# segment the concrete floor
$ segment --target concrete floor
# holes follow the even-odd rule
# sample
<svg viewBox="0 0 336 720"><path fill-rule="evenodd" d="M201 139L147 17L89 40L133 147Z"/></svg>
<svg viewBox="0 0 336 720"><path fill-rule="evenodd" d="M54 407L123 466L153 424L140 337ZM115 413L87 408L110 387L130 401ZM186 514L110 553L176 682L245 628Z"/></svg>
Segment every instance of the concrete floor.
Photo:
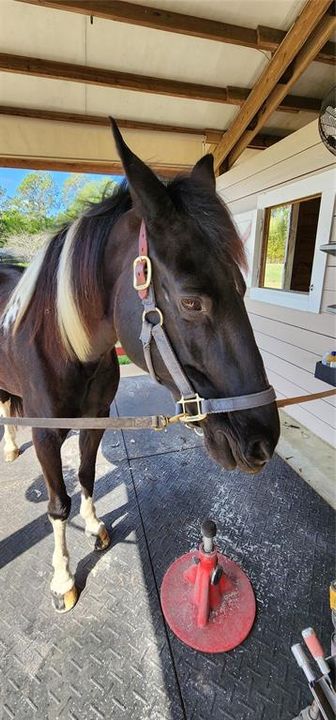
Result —
<svg viewBox="0 0 336 720"><path fill-rule="evenodd" d="M83 531L79 508L77 432L68 437L63 449L64 472L72 503L68 537L71 562L81 594L77 605L70 614L59 616L52 611L48 590L53 542L46 510L47 498L41 471L32 448L29 431L19 432L23 453L11 466L5 466L0 455L2 501L0 513L0 718L22 720L110 720L291 720L309 702L310 694L303 677L290 655L290 645L300 640L301 629L312 624L327 647L331 629L328 607L328 585L335 572L334 511L277 455L259 476L224 472L207 457L199 437L178 425L164 432L106 432L98 456L95 492L97 511L112 532L112 546L104 555L95 554ZM201 521L211 516L218 524L218 544L222 551L241 565L253 583L258 609L255 625L245 644L226 654L208 655L195 652L178 641L164 623L158 595L164 572L175 558L198 545ZM174 409L167 392L146 377L123 378L113 410L119 414L170 412Z"/></svg>
<svg viewBox="0 0 336 720"><path fill-rule="evenodd" d="M281 422L281 437L277 448L277 452L311 487L336 510L336 450L282 410L280 414Z"/></svg>

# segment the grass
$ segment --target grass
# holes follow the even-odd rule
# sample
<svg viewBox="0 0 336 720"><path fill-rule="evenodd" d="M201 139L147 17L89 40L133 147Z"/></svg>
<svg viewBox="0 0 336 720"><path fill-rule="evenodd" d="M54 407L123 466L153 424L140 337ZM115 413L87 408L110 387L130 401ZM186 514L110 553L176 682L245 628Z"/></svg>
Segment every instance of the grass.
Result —
<svg viewBox="0 0 336 720"><path fill-rule="evenodd" d="M131 363L130 359L126 356L120 356L118 357L119 365L126 365L131 364Z"/></svg>
<svg viewBox="0 0 336 720"><path fill-rule="evenodd" d="M282 275L283 263L267 263L265 270L265 275L263 287L271 288L282 289Z"/></svg>

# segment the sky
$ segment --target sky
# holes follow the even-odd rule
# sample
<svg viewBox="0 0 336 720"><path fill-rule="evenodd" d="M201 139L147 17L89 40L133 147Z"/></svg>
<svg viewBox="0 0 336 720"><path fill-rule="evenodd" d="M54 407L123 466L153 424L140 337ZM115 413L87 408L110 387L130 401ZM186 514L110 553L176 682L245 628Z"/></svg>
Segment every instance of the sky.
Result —
<svg viewBox="0 0 336 720"><path fill-rule="evenodd" d="M17 188L26 175L33 171L29 170L25 170L9 168L0 168L0 187L4 188L8 196L11 197L14 195ZM68 178L71 173L57 171L51 172L51 173L59 190L63 186L64 180ZM97 174L89 174L90 180L97 180L106 179L107 181L113 179L120 182L120 176L112 176Z"/></svg>

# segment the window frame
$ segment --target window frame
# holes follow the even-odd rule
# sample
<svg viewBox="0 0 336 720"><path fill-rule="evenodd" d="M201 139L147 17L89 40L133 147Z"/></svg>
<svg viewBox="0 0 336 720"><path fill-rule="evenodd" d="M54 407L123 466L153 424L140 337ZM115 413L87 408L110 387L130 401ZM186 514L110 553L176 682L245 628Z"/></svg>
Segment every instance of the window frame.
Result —
<svg viewBox="0 0 336 720"><path fill-rule="evenodd" d="M259 195L257 203L255 241L254 247L250 294L251 299L300 310L319 313L321 305L324 278L327 260L327 254L320 250L320 246L329 243L333 218L335 197L336 177L335 169L327 171L265 192ZM308 293L298 291L267 288L259 287L259 278L264 240L264 225L268 214L266 209L274 206L302 200L313 195L321 195L321 200L312 268L310 289Z"/></svg>

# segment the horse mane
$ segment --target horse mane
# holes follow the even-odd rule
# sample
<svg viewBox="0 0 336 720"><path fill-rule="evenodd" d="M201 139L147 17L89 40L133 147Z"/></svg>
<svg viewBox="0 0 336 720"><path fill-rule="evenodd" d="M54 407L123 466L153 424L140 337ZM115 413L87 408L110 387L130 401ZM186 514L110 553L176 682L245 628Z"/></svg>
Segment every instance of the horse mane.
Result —
<svg viewBox="0 0 336 720"><path fill-rule="evenodd" d="M1 323L5 331L15 333L24 321L29 318L31 323L32 338L36 336L44 322L48 323L50 338L60 338L62 347L70 358L86 362L90 356L92 336L106 309L103 277L104 255L107 240L113 226L120 217L132 207L131 195L126 183L122 183L112 194L98 203L93 204L78 218L55 233L37 255L22 276L11 295L2 316ZM246 264L243 244L238 234L228 211L220 198L189 177L179 177L167 184L167 191L178 212L184 216L186 222L195 224L214 261L220 263L224 270L227 263L245 268Z"/></svg>
<svg viewBox="0 0 336 720"><path fill-rule="evenodd" d="M106 197L100 202L91 204L78 219L62 228L51 237L37 254L14 289L2 314L1 324L6 332L11 328L14 335L25 319L29 317L32 323L32 337L36 336L44 321L54 325L54 335L60 336L61 343L68 356L86 362L91 350L90 338L98 320L104 312L103 259L106 243L113 225L131 206L131 198L126 183L121 183L111 196Z"/></svg>

